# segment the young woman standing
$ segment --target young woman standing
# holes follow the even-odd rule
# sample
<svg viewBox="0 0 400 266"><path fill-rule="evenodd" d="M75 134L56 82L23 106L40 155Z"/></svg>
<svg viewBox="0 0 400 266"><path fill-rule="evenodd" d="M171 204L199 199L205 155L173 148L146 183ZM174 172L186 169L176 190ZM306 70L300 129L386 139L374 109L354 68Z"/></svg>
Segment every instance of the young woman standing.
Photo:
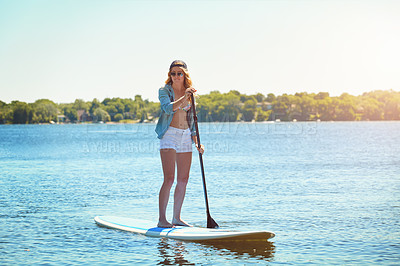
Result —
<svg viewBox="0 0 400 266"><path fill-rule="evenodd" d="M202 153L204 152L204 145L198 147L193 119L191 119L191 105L190 96L196 91L192 86L192 82L190 78L186 64L180 60L174 60L170 66L165 86L159 89L159 98L161 106L161 113L156 128L156 132L160 141L160 154L164 176L164 180L159 193L159 227L173 227L174 225L191 226L181 219L181 210L185 195L191 165L192 155L192 143L195 143L198 150ZM169 199L169 194L175 178L175 164L177 171L177 182L174 193L174 203L172 224L167 221L166 216L166 210Z"/></svg>

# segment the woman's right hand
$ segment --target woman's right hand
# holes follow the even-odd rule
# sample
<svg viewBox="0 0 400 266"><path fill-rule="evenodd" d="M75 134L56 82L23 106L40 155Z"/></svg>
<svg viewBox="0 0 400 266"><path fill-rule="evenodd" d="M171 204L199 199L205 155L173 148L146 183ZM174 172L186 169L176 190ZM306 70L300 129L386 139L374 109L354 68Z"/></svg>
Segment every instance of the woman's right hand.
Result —
<svg viewBox="0 0 400 266"><path fill-rule="evenodd" d="M185 92L185 97L188 98L197 91L193 88L191 87L190 87L186 89Z"/></svg>

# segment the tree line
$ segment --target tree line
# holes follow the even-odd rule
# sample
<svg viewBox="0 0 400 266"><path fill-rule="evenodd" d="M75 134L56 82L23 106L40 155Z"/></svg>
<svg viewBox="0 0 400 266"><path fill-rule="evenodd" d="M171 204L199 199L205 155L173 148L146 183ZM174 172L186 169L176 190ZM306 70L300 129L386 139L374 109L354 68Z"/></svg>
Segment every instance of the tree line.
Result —
<svg viewBox="0 0 400 266"><path fill-rule="evenodd" d="M0 101L0 124L28 124L47 123L64 122L68 123L87 122L117 122L132 121L143 122L147 120L152 120L159 115L159 103L151 102L147 100L143 100L140 95L136 95L134 99L110 98L106 98L101 102L96 98L91 101L85 101L81 99L76 99L74 103L65 103L57 104L50 100L46 99L42 99L38 100L33 103L29 103L18 101L12 101L10 104Z"/></svg>
<svg viewBox="0 0 400 266"><path fill-rule="evenodd" d="M259 93L252 95L242 94L234 89L226 93L215 91L196 97L196 104L199 122L271 121L352 121L387 120L400 120L400 93L392 90L381 90L369 92L356 96L345 93L337 97L331 97L328 92L310 93L303 92L292 95L284 94L276 96L272 93L265 95ZM0 124L30 124L64 122L68 123L85 122L145 122L157 120L160 113L160 103L143 100L140 95L136 95L134 99L112 98L107 98L100 102L97 98L87 102L78 98L74 103L65 103L57 104L47 99L41 99L31 103L13 101L8 104L0 100Z"/></svg>
<svg viewBox="0 0 400 266"><path fill-rule="evenodd" d="M231 122L238 121L273 121L277 120L284 121L359 121L386 120L400 120L400 93L392 90L380 90L365 93L359 96L353 96L347 93L344 93L338 97L331 97L328 92L310 93L303 92L292 95L286 94L276 96L271 93L266 96L260 93L253 95L245 95L233 90L229 92L221 94L220 92L214 91L207 95L202 95L198 101L198 105L199 121L227 121Z"/></svg>

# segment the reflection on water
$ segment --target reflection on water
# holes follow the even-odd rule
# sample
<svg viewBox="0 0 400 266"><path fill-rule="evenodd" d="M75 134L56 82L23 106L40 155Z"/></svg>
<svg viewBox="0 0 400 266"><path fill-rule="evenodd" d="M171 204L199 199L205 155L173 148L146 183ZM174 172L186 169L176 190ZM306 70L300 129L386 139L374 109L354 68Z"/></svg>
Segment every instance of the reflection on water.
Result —
<svg viewBox="0 0 400 266"><path fill-rule="evenodd" d="M159 243L158 246L158 251L159 249L161 259L158 265L194 265L194 263L191 263L183 257L186 252L185 247L185 243L184 243L180 241L172 241L167 239L161 238Z"/></svg>
<svg viewBox="0 0 400 266"><path fill-rule="evenodd" d="M275 251L275 247L273 243L268 241L218 241L220 242L208 243L202 243L202 245L205 245L225 255L231 255L238 258L245 257L259 258L263 260L270 261L273 257Z"/></svg>
<svg viewBox="0 0 400 266"><path fill-rule="evenodd" d="M158 247L161 259L157 265L195 265L185 258L186 250L187 245L197 245L198 248L213 256L217 255L224 256L231 256L235 258L254 258L266 261L271 261L275 252L275 247L273 243L268 241L233 241L195 242L187 242L176 240L161 238Z"/></svg>

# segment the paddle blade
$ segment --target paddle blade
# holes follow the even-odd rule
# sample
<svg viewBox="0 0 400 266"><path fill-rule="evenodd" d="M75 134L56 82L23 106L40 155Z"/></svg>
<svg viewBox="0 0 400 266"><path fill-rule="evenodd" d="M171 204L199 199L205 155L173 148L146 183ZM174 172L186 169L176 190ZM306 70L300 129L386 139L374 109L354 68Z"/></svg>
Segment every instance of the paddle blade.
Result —
<svg viewBox="0 0 400 266"><path fill-rule="evenodd" d="M215 228L215 229L219 228L219 226L214 220L211 216L208 216L207 221L207 228Z"/></svg>

